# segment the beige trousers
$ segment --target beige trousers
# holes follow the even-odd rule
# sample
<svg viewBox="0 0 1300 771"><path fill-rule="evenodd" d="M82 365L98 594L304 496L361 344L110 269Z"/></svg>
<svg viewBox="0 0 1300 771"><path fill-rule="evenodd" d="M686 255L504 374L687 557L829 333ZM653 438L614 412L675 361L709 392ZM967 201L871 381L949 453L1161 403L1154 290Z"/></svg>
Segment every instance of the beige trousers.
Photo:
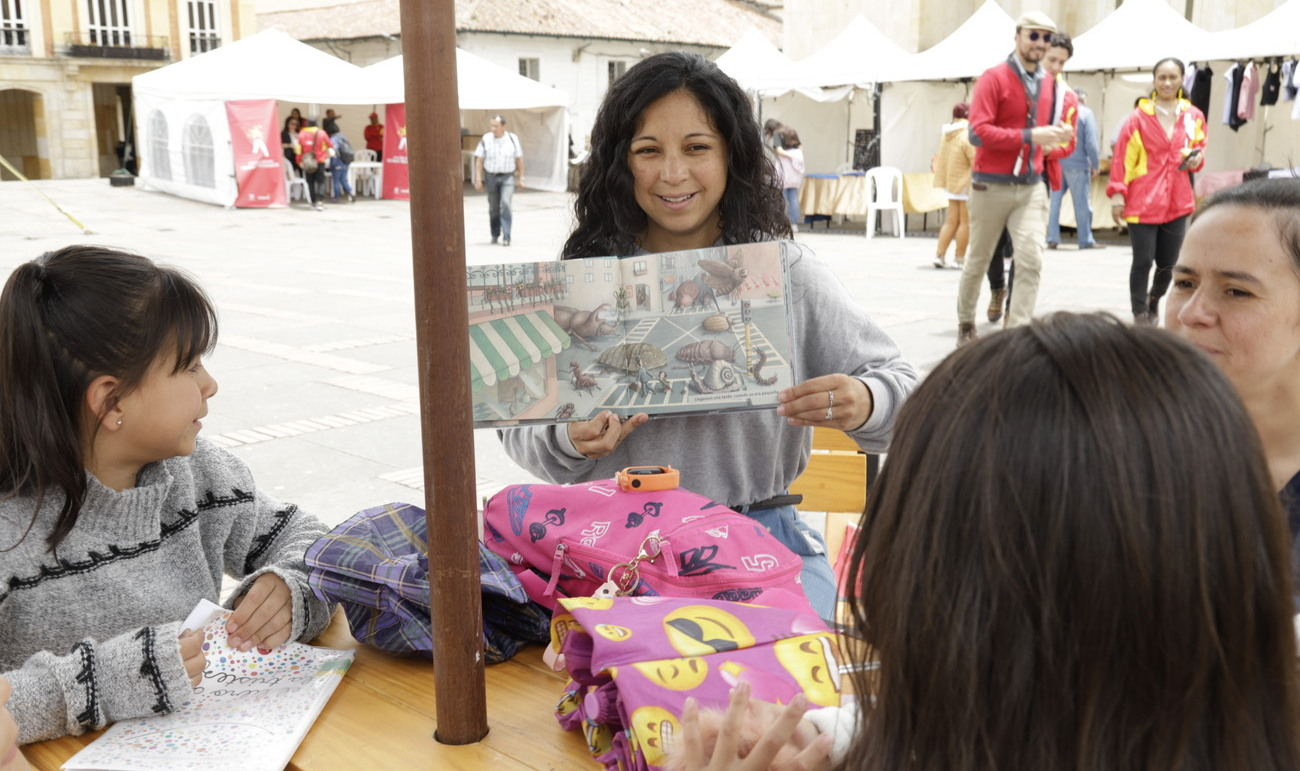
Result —
<svg viewBox="0 0 1300 771"><path fill-rule="evenodd" d="M968 205L970 220L970 245L960 282L957 309L959 322L974 322L982 285L995 247L1004 227L1009 231L1014 248L1015 282L1011 305L1006 318L1006 327L1027 324L1032 318L1039 286L1047 220L1049 199L1044 184L1038 182L1030 184L987 184L984 190L972 189Z"/></svg>

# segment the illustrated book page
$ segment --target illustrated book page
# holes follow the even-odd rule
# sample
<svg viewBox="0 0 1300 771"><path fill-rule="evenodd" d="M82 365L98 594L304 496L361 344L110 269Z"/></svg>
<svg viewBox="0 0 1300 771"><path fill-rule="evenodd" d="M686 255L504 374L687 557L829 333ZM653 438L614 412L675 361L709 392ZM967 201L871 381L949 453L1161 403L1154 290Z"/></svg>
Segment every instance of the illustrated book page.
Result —
<svg viewBox="0 0 1300 771"><path fill-rule="evenodd" d="M471 372L475 428L586 420L606 409L624 417L643 412L654 416L775 408L779 391L794 384L788 254L791 242L773 241L658 254L467 267Z"/></svg>
<svg viewBox="0 0 1300 771"><path fill-rule="evenodd" d="M251 650L245 653L227 645L225 623L231 612L206 601L190 615L203 634L207 665L191 699L169 715L120 721L61 766L67 771L279 771L285 767L353 660L353 651L336 650L289 642L271 651Z"/></svg>

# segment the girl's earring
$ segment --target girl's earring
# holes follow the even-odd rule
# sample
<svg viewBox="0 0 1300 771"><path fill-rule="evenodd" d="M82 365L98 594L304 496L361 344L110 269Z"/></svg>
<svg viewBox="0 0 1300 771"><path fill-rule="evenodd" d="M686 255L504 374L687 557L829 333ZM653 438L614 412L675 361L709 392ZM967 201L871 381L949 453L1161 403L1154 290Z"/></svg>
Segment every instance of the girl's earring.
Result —
<svg viewBox="0 0 1300 771"><path fill-rule="evenodd" d="M120 419L119 418L116 422L116 425L120 427L121 426L123 421Z"/></svg>

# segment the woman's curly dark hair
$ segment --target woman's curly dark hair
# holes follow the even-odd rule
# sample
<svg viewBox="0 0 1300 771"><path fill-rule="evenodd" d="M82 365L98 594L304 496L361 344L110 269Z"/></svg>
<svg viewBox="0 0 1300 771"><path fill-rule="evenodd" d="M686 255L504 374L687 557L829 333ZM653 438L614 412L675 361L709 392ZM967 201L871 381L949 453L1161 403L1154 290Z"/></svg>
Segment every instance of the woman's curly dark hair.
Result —
<svg viewBox="0 0 1300 771"><path fill-rule="evenodd" d="M611 86L599 110L591 135L592 150L579 184L575 207L576 226L562 250L562 259L631 255L639 248L637 240L647 227L647 216L636 202L628 159L629 146L645 107L679 89L689 92L705 111L714 129L727 141L727 185L719 204L724 243L743 243L767 238L792 236L778 179L772 160L764 152L761 133L748 98L738 84L710 61L695 53L667 52L648 57L631 68Z"/></svg>

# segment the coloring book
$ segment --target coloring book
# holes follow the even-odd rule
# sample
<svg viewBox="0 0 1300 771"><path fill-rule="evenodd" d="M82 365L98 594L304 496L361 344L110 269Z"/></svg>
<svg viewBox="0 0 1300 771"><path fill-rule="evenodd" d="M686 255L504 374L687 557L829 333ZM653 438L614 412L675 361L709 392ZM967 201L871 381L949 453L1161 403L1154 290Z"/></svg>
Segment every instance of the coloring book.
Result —
<svg viewBox="0 0 1300 771"><path fill-rule="evenodd" d="M471 370L475 428L586 420L607 409L625 418L640 412L656 415L775 408L779 391L794 384L788 258L791 242L773 241L658 254L467 267Z"/></svg>
<svg viewBox="0 0 1300 771"><path fill-rule="evenodd" d="M120 721L61 766L68 771L279 771L285 767L351 663L354 652L316 647L290 641L268 653L253 649L244 653L227 645L225 623L231 612L204 600L191 616L185 627L203 630L207 665L192 699L169 715Z"/></svg>

